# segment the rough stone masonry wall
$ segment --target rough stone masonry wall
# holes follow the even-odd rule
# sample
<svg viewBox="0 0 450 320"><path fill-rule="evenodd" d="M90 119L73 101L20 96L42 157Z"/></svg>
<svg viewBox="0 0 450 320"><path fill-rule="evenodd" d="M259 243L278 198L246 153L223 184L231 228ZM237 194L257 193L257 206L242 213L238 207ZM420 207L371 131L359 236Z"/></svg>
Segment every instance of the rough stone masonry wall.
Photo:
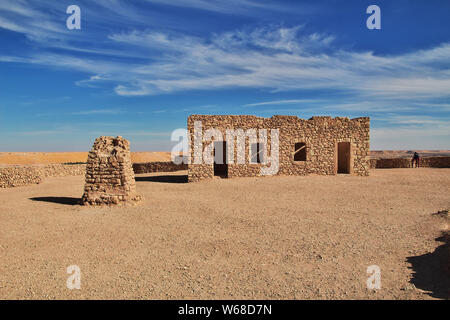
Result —
<svg viewBox="0 0 450 320"><path fill-rule="evenodd" d="M43 178L41 174L36 168L30 167L15 166L13 167L6 167L0 168L0 188L10 188L28 185L31 184L38 184L42 182Z"/></svg>
<svg viewBox="0 0 450 320"><path fill-rule="evenodd" d="M42 167L38 169L41 173L44 178L49 177L58 177L73 176L84 175L86 171L86 165L84 164L65 165L63 164L50 164L48 165L42 166Z"/></svg>
<svg viewBox="0 0 450 320"><path fill-rule="evenodd" d="M252 116L218 115L193 115L188 118L188 129L191 141L191 155L194 155L196 145L194 141L194 121L201 121L203 134L207 129L214 128L220 130L226 142L226 129L278 129L279 129L279 175L301 175L314 174L331 175L336 174L337 162L337 142L350 142L351 146L350 165L351 173L356 175L367 176L369 172L369 142L370 120L367 116L355 119L323 117L313 117L309 120L301 119L295 116L281 116L277 115L270 118ZM245 142L246 164L228 164L228 178L260 175L260 169L264 164L250 164L248 157L250 145L248 138ZM209 164L192 164L188 165L188 180L192 182L214 177L214 166ZM293 154L296 142L306 142L307 161L294 161ZM270 134L268 130L268 154L270 154ZM203 151L210 141L202 143ZM235 156L237 149L237 145L235 141Z"/></svg>
<svg viewBox="0 0 450 320"><path fill-rule="evenodd" d="M79 176L86 174L86 164L50 164L48 165L12 165L0 166L0 188L10 188L36 184L40 184L45 178L50 177ZM185 164L178 165L172 162L150 162L146 163L133 163L133 171L137 174L159 172L170 172L182 170L187 170L187 165Z"/></svg>
<svg viewBox="0 0 450 320"><path fill-rule="evenodd" d="M85 172L86 165L74 165L52 164L50 165L39 165L17 166L8 166L0 167L0 188L9 188L29 185L32 184L38 184L42 182L45 177L57 177L77 175L83 175Z"/></svg>
<svg viewBox="0 0 450 320"><path fill-rule="evenodd" d="M370 168L411 168L411 158L391 158L387 159L370 159ZM423 167L446 168L450 168L450 157L428 157L420 159L420 166Z"/></svg>
<svg viewBox="0 0 450 320"><path fill-rule="evenodd" d="M141 197L136 194L136 187L134 174L131 161L129 142L125 139L121 137L105 137L103 136L96 139L93 148L88 156L88 163L86 169L86 182L83 196L82 197L82 203L86 205L109 205L141 200Z"/></svg>
<svg viewBox="0 0 450 320"><path fill-rule="evenodd" d="M187 170L188 168L186 164L182 164L178 165L173 162L150 162L146 163L133 163L133 170L135 174L149 173L158 172L170 172L182 170Z"/></svg>

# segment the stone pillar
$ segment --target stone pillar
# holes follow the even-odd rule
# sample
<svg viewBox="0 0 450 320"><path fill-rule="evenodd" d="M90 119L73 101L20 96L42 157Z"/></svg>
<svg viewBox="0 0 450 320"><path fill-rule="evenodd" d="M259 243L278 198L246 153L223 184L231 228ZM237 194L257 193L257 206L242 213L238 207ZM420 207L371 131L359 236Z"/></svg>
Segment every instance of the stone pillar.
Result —
<svg viewBox="0 0 450 320"><path fill-rule="evenodd" d="M135 176L132 168L129 141L119 136L118 138L102 136L97 138L92 149L89 154L86 170L86 181L82 200L82 204L87 205L112 205L121 204L138 201L143 198L136 194Z"/></svg>

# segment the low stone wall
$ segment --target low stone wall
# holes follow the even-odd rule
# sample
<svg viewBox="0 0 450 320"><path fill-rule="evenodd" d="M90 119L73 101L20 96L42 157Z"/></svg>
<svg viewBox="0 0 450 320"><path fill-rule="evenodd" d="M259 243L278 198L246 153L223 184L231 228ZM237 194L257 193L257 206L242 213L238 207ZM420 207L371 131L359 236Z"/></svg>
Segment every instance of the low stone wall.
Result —
<svg viewBox="0 0 450 320"><path fill-rule="evenodd" d="M86 165L84 164L69 165L57 164L50 164L52 165L47 165L41 168L40 171L43 177L54 177L73 176L84 175L86 171Z"/></svg>
<svg viewBox="0 0 450 320"><path fill-rule="evenodd" d="M370 159L370 168L374 169L375 168L411 168L411 159L405 158L394 158L390 159ZM429 157L425 158L420 158L420 167L446 168L450 168L450 157Z"/></svg>
<svg viewBox="0 0 450 320"><path fill-rule="evenodd" d="M28 185L31 184L38 184L42 182L43 177L37 169L28 167L4 167L0 169L0 188L10 188Z"/></svg>
<svg viewBox="0 0 450 320"><path fill-rule="evenodd" d="M76 164L72 165L62 164L50 164L48 165L29 165L23 166L19 165L15 166L6 166L0 167L0 188L9 188L41 183L45 178L50 177L79 176L85 175L86 171L86 164ZM188 169L186 164L177 165L172 162L149 162L147 163L133 163L133 170L136 174L159 172L170 172Z"/></svg>
<svg viewBox="0 0 450 320"><path fill-rule="evenodd" d="M172 162L150 162L146 163L133 163L133 171L137 174L147 173L158 172L170 172L182 170L187 170L188 168L187 164L182 164L178 165Z"/></svg>
<svg viewBox="0 0 450 320"><path fill-rule="evenodd" d="M426 167L443 168L450 168L450 157L431 157L429 158L424 158L420 160L421 167L422 166Z"/></svg>
<svg viewBox="0 0 450 320"><path fill-rule="evenodd" d="M82 164L72 165L52 164L50 165L40 165L18 166L12 166L0 167L0 188L9 188L41 183L45 177L57 177L79 175L84 175L86 166Z"/></svg>

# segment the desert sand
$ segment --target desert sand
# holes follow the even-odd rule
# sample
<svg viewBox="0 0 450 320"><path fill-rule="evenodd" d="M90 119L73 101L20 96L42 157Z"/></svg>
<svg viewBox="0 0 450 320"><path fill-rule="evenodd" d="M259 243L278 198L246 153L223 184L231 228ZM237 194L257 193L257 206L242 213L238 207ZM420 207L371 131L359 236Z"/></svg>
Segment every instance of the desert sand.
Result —
<svg viewBox="0 0 450 320"><path fill-rule="evenodd" d="M19 165L42 164L67 163L82 163L87 162L88 152L0 152L0 165ZM171 152L131 152L132 163L143 162L171 161Z"/></svg>
<svg viewBox="0 0 450 320"><path fill-rule="evenodd" d="M49 178L39 185L0 190L0 299L9 299L248 299L432 299L448 297L449 275L443 265L448 257L448 250L439 239L440 232L448 226L445 218L432 214L449 207L450 169L372 169L370 178L344 175L330 176L279 176L258 178L214 179L198 183L186 183L186 171L137 175L137 191L146 198L140 205L123 207L83 207L76 204L83 191L83 177ZM67 268L72 264L81 268L81 290L70 290L66 288ZM381 267L381 290L366 289L367 269L371 264Z"/></svg>

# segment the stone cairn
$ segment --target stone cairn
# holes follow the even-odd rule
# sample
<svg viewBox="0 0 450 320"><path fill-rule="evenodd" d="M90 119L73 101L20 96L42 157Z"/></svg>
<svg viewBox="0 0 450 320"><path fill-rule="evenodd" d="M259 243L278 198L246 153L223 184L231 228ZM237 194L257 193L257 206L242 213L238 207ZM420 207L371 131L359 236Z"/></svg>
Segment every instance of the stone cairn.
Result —
<svg viewBox="0 0 450 320"><path fill-rule="evenodd" d="M136 194L135 176L132 168L129 141L119 136L117 138L104 136L97 138L92 149L89 154L86 170L86 181L83 196L81 202L85 205L115 205L138 201L143 198Z"/></svg>

